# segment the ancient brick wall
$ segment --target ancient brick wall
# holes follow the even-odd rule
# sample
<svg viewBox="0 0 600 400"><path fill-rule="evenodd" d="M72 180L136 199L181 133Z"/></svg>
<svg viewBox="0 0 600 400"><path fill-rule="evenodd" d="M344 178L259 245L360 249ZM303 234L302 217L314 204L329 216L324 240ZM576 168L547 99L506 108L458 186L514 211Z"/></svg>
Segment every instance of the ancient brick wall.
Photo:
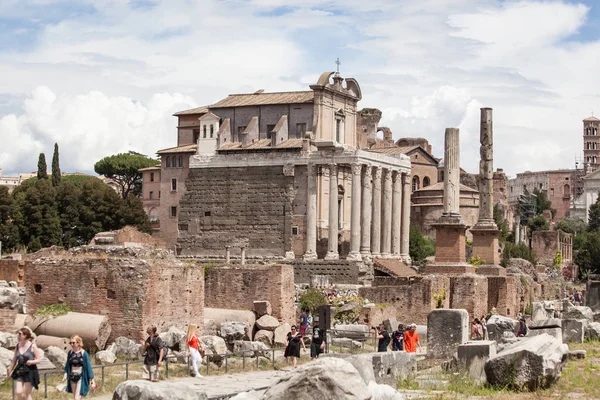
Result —
<svg viewBox="0 0 600 400"><path fill-rule="evenodd" d="M29 278L26 283L27 309L32 315L40 306L60 303L68 304L77 312L107 315L112 328L109 342L120 336L138 339L143 337L146 327L153 324L162 330L172 325L185 329L190 322L197 323L203 330L204 290L204 276L203 269L199 267L194 268L171 257L145 258L126 253L109 255L98 253L73 256L68 253L63 257L41 258L33 262L29 268Z"/></svg>
<svg viewBox="0 0 600 400"><path fill-rule="evenodd" d="M17 282L20 287L24 286L25 279L26 275L26 265L30 263L28 261L24 261L7 259L2 259L4 260L0 260L0 280L5 280L8 282L13 281Z"/></svg>
<svg viewBox="0 0 600 400"><path fill-rule="evenodd" d="M532 249L536 256L539 262L545 265L550 266L554 264L554 257L556 256L556 252L561 249L559 237L559 231L536 231L532 233Z"/></svg>
<svg viewBox="0 0 600 400"><path fill-rule="evenodd" d="M212 168L192 169L186 184L187 191L180 204L179 223L179 243L182 255L208 255L223 251L225 245L233 245L246 244L248 256L284 256L287 251L291 251L292 203L294 196L294 177L285 175L282 166L263 167L231 168Z"/></svg>
<svg viewBox="0 0 600 400"><path fill-rule="evenodd" d="M379 285L371 287L363 287L359 288L359 296L366 298L375 303L386 303L391 304L396 308L398 321L405 323L409 323L426 324L429 312L436 308L436 301L433 294L440 294L445 290L446 296L442 303L443 308L449 308L449 303L450 279L446 276L426 276L420 279L415 277L407 278L397 278L392 281L393 285L387 286L381 286L383 282L379 280Z"/></svg>
<svg viewBox="0 0 600 400"><path fill-rule="evenodd" d="M317 260L307 261L297 260L293 263L294 269L294 278L296 283L311 283L311 276L315 275L328 276L329 284L358 284L367 277L364 275L369 273L363 270L367 267L360 262L345 260L325 260L319 259Z"/></svg>
<svg viewBox="0 0 600 400"><path fill-rule="evenodd" d="M488 284L487 277L473 274L465 274L450 277L450 308L467 310L471 319L487 314L488 310Z"/></svg>
<svg viewBox="0 0 600 400"><path fill-rule="evenodd" d="M293 267L286 265L273 265L269 266L227 267L212 268L208 272L205 288L205 307L215 308L253 310L253 301L265 300L270 301L272 308L272 315L282 322L294 323L295 319L294 288L294 276Z"/></svg>

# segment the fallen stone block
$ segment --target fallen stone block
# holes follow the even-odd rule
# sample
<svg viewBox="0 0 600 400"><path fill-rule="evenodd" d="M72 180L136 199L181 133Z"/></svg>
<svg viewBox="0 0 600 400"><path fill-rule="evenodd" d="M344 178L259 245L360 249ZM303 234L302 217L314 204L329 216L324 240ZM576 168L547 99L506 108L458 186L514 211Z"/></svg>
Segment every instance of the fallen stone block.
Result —
<svg viewBox="0 0 600 400"><path fill-rule="evenodd" d="M251 328L246 323L242 322L224 322L220 325L219 336L223 338L228 344L232 344L236 340L249 340L251 336Z"/></svg>
<svg viewBox="0 0 600 400"><path fill-rule="evenodd" d="M578 319L576 320L584 319L593 322L594 318L594 314L590 307L582 306L571 306L567 308L567 310L563 309L562 315L562 319Z"/></svg>
<svg viewBox="0 0 600 400"><path fill-rule="evenodd" d="M165 332L160 332L159 336L167 347L173 350L180 351L185 351L187 348L187 344L185 338L186 334L180 329L176 327L172 326Z"/></svg>
<svg viewBox="0 0 600 400"><path fill-rule="evenodd" d="M261 330L265 330L274 331L280 325L278 320L274 317L269 315L264 315L258 319L255 324L256 324L257 329Z"/></svg>
<svg viewBox="0 0 600 400"><path fill-rule="evenodd" d="M17 337L17 335L13 333L4 332L0 332L0 347L8 349L14 349L16 346L18 342Z"/></svg>
<svg viewBox="0 0 600 400"><path fill-rule="evenodd" d="M113 396L112 400L139 400L143 399L162 400L208 400L207 394L194 387L193 383L178 381L174 382L170 381L152 382L140 380L130 380L119 384L115 390Z"/></svg>
<svg viewBox="0 0 600 400"><path fill-rule="evenodd" d="M484 368L487 361L496 355L496 341L483 340L485 341L471 341L458 346L458 361L461 367L465 368L471 377L478 383L485 383L486 381L485 369Z"/></svg>
<svg viewBox="0 0 600 400"><path fill-rule="evenodd" d="M553 311L551 315L550 316L546 309L544 302L533 302L532 305L532 321L542 321L553 317Z"/></svg>
<svg viewBox="0 0 600 400"><path fill-rule="evenodd" d="M333 337L344 337L354 339L367 339L371 333L370 327L366 325L356 324L338 324L330 331Z"/></svg>
<svg viewBox="0 0 600 400"><path fill-rule="evenodd" d="M469 339L469 316L467 311L463 309L437 309L432 311L428 315L427 332L427 349L428 357L443 358L452 357L460 344L466 343Z"/></svg>
<svg viewBox="0 0 600 400"><path fill-rule="evenodd" d="M590 322L592 323L588 323L585 329L585 333L584 337L588 339L596 340L600 339L600 322Z"/></svg>
<svg viewBox="0 0 600 400"><path fill-rule="evenodd" d="M553 327L551 328L533 329L529 331L528 337L529 336L537 336L543 334L547 334L560 341L563 342L563 332L561 328L557 327Z"/></svg>
<svg viewBox="0 0 600 400"><path fill-rule="evenodd" d="M253 304L253 309L257 316L257 318L259 318L265 315L271 315L272 313L272 307L270 302L268 301L254 301Z"/></svg>
<svg viewBox="0 0 600 400"><path fill-rule="evenodd" d="M585 335L585 331L587 324L587 320L583 319L563 319L562 324L562 329L563 343L583 343Z"/></svg>
<svg viewBox="0 0 600 400"><path fill-rule="evenodd" d="M258 330L254 335L254 341L259 342L261 342L269 346L273 344L274 331L262 330Z"/></svg>
<svg viewBox="0 0 600 400"><path fill-rule="evenodd" d="M399 323L397 319L395 318L390 318L383 321L383 325L384 325L388 333L391 335L392 332L396 331L396 330L398 327Z"/></svg>
<svg viewBox="0 0 600 400"><path fill-rule="evenodd" d="M321 354L319 358L330 358L328 357L340 358L351 363L357 370L367 386L370 382L376 382L376 379L373 366L373 353L363 354L358 354L354 355L349 353L332 353L327 353Z"/></svg>
<svg viewBox="0 0 600 400"><path fill-rule="evenodd" d="M273 343L275 347L279 347L286 346L287 344L287 334L292 331L291 330L291 325L287 323L283 323L275 329L273 339Z"/></svg>
<svg viewBox="0 0 600 400"><path fill-rule="evenodd" d="M489 340L493 340L500 344L504 342L509 338L514 337L518 331L519 322L513 319L499 315L492 315L487 322L488 336ZM505 336L505 332L508 332L512 335L508 336Z"/></svg>
<svg viewBox="0 0 600 400"><path fill-rule="evenodd" d="M529 329L532 330L538 329L557 328L562 328L562 320L557 318L549 318L547 319L535 321L531 321L528 325Z"/></svg>
<svg viewBox="0 0 600 400"><path fill-rule="evenodd" d="M518 342L508 347L487 361L485 365L485 372L488 383L495 385L501 385L516 389L524 389L535 390L539 388L547 388L560 377L562 368L568 357L568 346L546 334L537 336L521 338Z"/></svg>
<svg viewBox="0 0 600 400"><path fill-rule="evenodd" d="M119 359L135 359L139 358L142 354L142 345L128 338L124 337L118 337L112 344L108 346L106 350L110 351Z"/></svg>
<svg viewBox="0 0 600 400"><path fill-rule="evenodd" d="M102 365L113 364L114 364L117 358L115 354L110 351L106 350L101 350L103 351L98 351L95 355L95 357L96 361Z"/></svg>
<svg viewBox="0 0 600 400"><path fill-rule="evenodd" d="M2 365L6 367L9 367L12 360L15 354L14 351L0 347L0 365Z"/></svg>
<svg viewBox="0 0 600 400"><path fill-rule="evenodd" d="M263 357L270 358L271 352L269 347L262 342L242 341L233 341L233 352L237 354L237 353L243 353L247 357L257 357L261 356ZM242 354L238 354L240 356Z"/></svg>
<svg viewBox="0 0 600 400"><path fill-rule="evenodd" d="M67 360L67 353L62 349L58 347L53 346L49 346L49 347L45 349L45 355L53 364L62 369L65 365Z"/></svg>
<svg viewBox="0 0 600 400"><path fill-rule="evenodd" d="M218 364L222 361L224 355L226 355L228 351L226 343L223 338L216 336L202 336L200 338L205 348L207 359Z"/></svg>
<svg viewBox="0 0 600 400"><path fill-rule="evenodd" d="M36 337L36 345L40 348L44 350L52 346L62 349L64 351L70 350L70 346L69 344L70 338L61 337L57 337L44 335L40 335Z"/></svg>
<svg viewBox="0 0 600 400"><path fill-rule="evenodd" d="M331 346L335 347L352 348L356 349L362 347L362 342L353 340L354 339L346 338L332 338L331 341Z"/></svg>
<svg viewBox="0 0 600 400"><path fill-rule="evenodd" d="M45 317L35 318L32 323L35 327L34 332L38 335L43 335L61 337L70 337L76 334L82 338L85 350L96 349L104 349L111 332L111 328L107 315L101 315L72 312L68 312L66 315L50 318Z"/></svg>

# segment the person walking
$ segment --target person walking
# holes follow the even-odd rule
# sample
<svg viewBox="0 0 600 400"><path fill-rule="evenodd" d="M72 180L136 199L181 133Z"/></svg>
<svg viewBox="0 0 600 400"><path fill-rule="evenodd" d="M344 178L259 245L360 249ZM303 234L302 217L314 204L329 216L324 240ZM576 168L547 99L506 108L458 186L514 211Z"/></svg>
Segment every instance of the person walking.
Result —
<svg viewBox="0 0 600 400"><path fill-rule="evenodd" d="M377 327L377 333L378 331L377 338L379 339L378 344L378 352L386 352L388 347L390 343L390 336L385 327L383 324L382 324Z"/></svg>
<svg viewBox="0 0 600 400"><path fill-rule="evenodd" d="M393 332L391 336L392 342L392 350L395 351L402 351L403 349L403 344L404 328L403 324L399 324L396 331Z"/></svg>
<svg viewBox="0 0 600 400"><path fill-rule="evenodd" d="M37 391L39 383L39 374L36 366L41 362L42 352L33 342L34 335L30 328L24 327L17 331L17 336L18 342L16 347L14 356L9 367L9 372L11 377L14 381L15 393L18 399L23 400L32 400L32 392L35 387Z"/></svg>
<svg viewBox="0 0 600 400"><path fill-rule="evenodd" d="M489 340L489 337L487 328L487 324L485 316L482 315L480 322L483 332L483 340Z"/></svg>
<svg viewBox="0 0 600 400"><path fill-rule="evenodd" d="M94 375L89 354L83 348L83 342L81 336L75 335L70 338L71 349L67 355L67 360L64 367L64 371L63 382L68 381L66 387L66 392L73 394L75 400L79 400L87 395L90 388L95 389L96 385L94 379Z"/></svg>
<svg viewBox="0 0 600 400"><path fill-rule="evenodd" d="M153 382L157 382L159 378L159 368L162 362L164 354L164 344L162 340L158 335L156 326L152 326L147 328L148 337L145 341L141 339L141 344L144 346L143 349L145 353L142 378Z"/></svg>
<svg viewBox="0 0 600 400"><path fill-rule="evenodd" d="M302 346L303 350L306 351L306 348L301 334L297 330L295 325L291 327L291 332L288 332L287 337L287 343L286 348L284 353L284 357L290 357L292 361L293 368L296 368L297 364L297 359L300 358L300 346Z"/></svg>
<svg viewBox="0 0 600 400"><path fill-rule="evenodd" d="M308 328L308 313L307 309L303 308L302 309L298 319L299 321L299 332L303 338L305 336Z"/></svg>
<svg viewBox="0 0 600 400"><path fill-rule="evenodd" d="M517 337L524 337L528 335L529 331L529 329L526 323L526 319L525 317L521 317L519 320L519 326L518 330Z"/></svg>
<svg viewBox="0 0 600 400"><path fill-rule="evenodd" d="M483 340L483 331L482 327L478 318L475 318L472 324L471 337L472 340Z"/></svg>
<svg viewBox="0 0 600 400"><path fill-rule="evenodd" d="M202 377L198 369L202 362L202 353L204 353L204 347L202 343L199 339L196 329L196 325L190 325L188 332L187 343L189 347L190 354L192 361L192 365L195 373L195 377L200 378Z"/></svg>
<svg viewBox="0 0 600 400"><path fill-rule="evenodd" d="M413 352L413 353L417 352L417 348L421 349L421 346L418 333L416 331L417 326L414 322L413 324L411 324L409 329L405 331L404 336L404 351L409 352Z"/></svg>
<svg viewBox="0 0 600 400"><path fill-rule="evenodd" d="M323 353L325 342L324 332L319 326L319 317L315 315L313 322L312 336L311 345L311 359L313 360L319 357L320 354Z"/></svg>

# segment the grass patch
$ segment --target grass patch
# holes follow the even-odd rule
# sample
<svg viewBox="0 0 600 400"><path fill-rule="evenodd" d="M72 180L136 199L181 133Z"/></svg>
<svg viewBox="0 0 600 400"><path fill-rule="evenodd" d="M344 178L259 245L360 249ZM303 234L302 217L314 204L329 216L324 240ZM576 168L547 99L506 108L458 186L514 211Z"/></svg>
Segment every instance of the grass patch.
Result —
<svg viewBox="0 0 600 400"><path fill-rule="evenodd" d="M54 304L50 305L40 306L35 312L35 316L40 317L55 317L65 315L69 312L73 311L69 305L65 304Z"/></svg>

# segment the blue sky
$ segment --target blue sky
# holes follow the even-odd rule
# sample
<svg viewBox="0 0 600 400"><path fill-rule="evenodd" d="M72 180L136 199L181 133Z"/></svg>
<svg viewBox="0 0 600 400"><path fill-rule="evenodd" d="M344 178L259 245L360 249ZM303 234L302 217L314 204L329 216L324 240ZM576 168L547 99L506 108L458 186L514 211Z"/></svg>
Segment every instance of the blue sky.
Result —
<svg viewBox="0 0 600 400"><path fill-rule="evenodd" d="M64 170L92 172L94 161L116 152L134 150L149 154L176 143L174 111L214 102L233 92L306 90L324 70L334 70L336 57L341 57L341 74L358 80L364 96L359 106L383 110L381 125L391 128L395 137L424 136L432 143L435 156L442 157L444 127L460 127L463 168L477 172L479 107L494 107L495 137L495 165L512 175L522 171L573 167L576 156L582 153L581 120L600 107L598 63L600 59L600 6L597 1L403 0L327 0L171 0L107 0L100 2L89 0L0 0L0 144L0 164L4 174L35 170L38 152L51 153L54 141L60 144Z"/></svg>

